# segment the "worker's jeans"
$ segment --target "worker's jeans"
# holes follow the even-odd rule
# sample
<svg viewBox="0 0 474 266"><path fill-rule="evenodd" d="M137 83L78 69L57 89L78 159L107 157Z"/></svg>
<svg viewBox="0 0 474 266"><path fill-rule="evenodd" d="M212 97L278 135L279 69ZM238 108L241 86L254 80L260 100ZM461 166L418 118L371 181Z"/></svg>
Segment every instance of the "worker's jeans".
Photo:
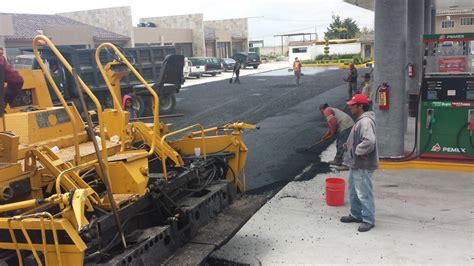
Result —
<svg viewBox="0 0 474 266"><path fill-rule="evenodd" d="M358 169L351 168L349 175L349 198L351 207L350 210L350 214L354 217L368 223L373 224L375 223L375 209L373 192L373 188L371 180L374 170Z"/></svg>
<svg viewBox="0 0 474 266"><path fill-rule="evenodd" d="M235 71L235 79L234 83L236 83L240 84L240 78L239 80L240 73L240 69L239 69Z"/></svg>
<svg viewBox="0 0 474 266"><path fill-rule="evenodd" d="M348 87L348 99L351 99L353 95L355 95L357 92L357 82L353 83L355 82L349 82Z"/></svg>
<svg viewBox="0 0 474 266"><path fill-rule="evenodd" d="M300 71L296 71L294 72L295 78L295 82L298 86L300 82L301 73Z"/></svg>
<svg viewBox="0 0 474 266"><path fill-rule="evenodd" d="M335 156L334 161L341 162L342 164L343 158L343 154L344 152L342 148L342 145L347 142L347 139L350 134L352 127L346 129L341 132L337 133L336 146L337 151Z"/></svg>

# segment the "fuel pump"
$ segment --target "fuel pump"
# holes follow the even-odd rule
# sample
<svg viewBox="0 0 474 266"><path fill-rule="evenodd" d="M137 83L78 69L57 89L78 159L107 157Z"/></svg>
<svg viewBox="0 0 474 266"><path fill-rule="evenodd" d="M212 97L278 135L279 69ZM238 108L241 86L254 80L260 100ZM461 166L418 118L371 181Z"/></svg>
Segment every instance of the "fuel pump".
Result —
<svg viewBox="0 0 474 266"><path fill-rule="evenodd" d="M474 32L461 34L425 35L423 39L426 49L425 60L427 64L425 70L420 91L420 100L418 116L419 135L418 144L420 157L427 158L474 160L474 77L474 72L472 48L474 41Z"/></svg>

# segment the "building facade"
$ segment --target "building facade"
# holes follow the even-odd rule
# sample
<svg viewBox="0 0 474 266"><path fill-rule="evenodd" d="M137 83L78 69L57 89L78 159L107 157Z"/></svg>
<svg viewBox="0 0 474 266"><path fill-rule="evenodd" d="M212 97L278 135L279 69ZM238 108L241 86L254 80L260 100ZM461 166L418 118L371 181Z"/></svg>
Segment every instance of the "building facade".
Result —
<svg viewBox="0 0 474 266"><path fill-rule="evenodd" d="M192 34L192 56L204 56L205 46L205 41L203 21L203 14L188 14L186 15L171 16L159 17L154 17L140 18L140 23L153 23L156 28L164 28L173 30L180 29L186 29L191 30ZM169 40L166 40L171 36L163 35L164 43L173 43ZM138 39L134 41L140 43L143 41Z"/></svg>
<svg viewBox="0 0 474 266"><path fill-rule="evenodd" d="M361 57L366 58L373 58L374 54L374 49L375 51L374 44L374 33L369 33L361 36L357 41L360 43L361 47Z"/></svg>
<svg viewBox="0 0 474 266"><path fill-rule="evenodd" d="M102 28L83 23L64 17L56 15L22 14L2 14L11 18L11 22L13 29L12 33L2 37L4 45L6 49L9 59L22 53L21 49L31 49L33 39L38 35L46 35L57 45L70 45L79 48L93 48L104 42L113 42L122 45L127 45L130 41L129 37L106 30Z"/></svg>
<svg viewBox="0 0 474 266"><path fill-rule="evenodd" d="M248 18L240 18L238 19L230 19L218 20L204 21L205 28L209 29L214 31L215 35L214 34L215 39L207 40L208 45L206 51L215 56L223 58L232 56L234 54L240 52L248 52L249 43L248 32Z"/></svg>
<svg viewBox="0 0 474 266"><path fill-rule="evenodd" d="M248 18L204 21L204 14L192 14L172 16L140 18L140 24L135 27L132 20L131 7L125 7L117 7L60 13L53 15L21 14L8 14L13 22L14 33L0 38L0 45L5 46L14 55L19 53L19 48L31 47L31 41L37 34L44 34L52 38L56 44L75 46L79 48L93 48L102 42L109 41L127 47L161 45L172 45L176 47L177 53L187 56L214 56L223 58L232 56L235 52L248 51Z"/></svg>
<svg viewBox="0 0 474 266"><path fill-rule="evenodd" d="M473 3L473 8L463 9L454 9L438 10L436 13L436 33L440 34L447 33L455 33L474 32L474 1Z"/></svg>
<svg viewBox="0 0 474 266"><path fill-rule="evenodd" d="M56 15L68 18L88 25L92 25L130 38L130 42L126 46L132 46L134 42L133 37L133 27L132 18L131 7L114 7L112 8L108 8L88 10L70 12L60 13L56 14Z"/></svg>
<svg viewBox="0 0 474 266"><path fill-rule="evenodd" d="M228 57L237 52L248 51L248 22L247 18L204 21L203 14L188 14L186 15L141 18L140 22L144 24L148 24L152 23L156 28L165 28L171 31L187 29L192 31L192 56L214 56L223 58ZM134 41L139 44L139 38ZM173 45L179 46L175 42ZM166 38L170 36L163 36Z"/></svg>

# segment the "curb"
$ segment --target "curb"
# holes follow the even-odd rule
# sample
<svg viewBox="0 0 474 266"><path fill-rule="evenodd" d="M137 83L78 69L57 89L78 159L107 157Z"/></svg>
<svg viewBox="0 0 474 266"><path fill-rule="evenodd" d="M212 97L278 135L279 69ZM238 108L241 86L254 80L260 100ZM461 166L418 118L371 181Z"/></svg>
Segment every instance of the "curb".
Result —
<svg viewBox="0 0 474 266"><path fill-rule="evenodd" d="M381 161L379 165L381 169L389 170L412 169L421 169L436 170L468 172L474 172L474 167L471 162L461 163L442 162L436 161L425 161L411 160L413 161L399 162L395 162Z"/></svg>

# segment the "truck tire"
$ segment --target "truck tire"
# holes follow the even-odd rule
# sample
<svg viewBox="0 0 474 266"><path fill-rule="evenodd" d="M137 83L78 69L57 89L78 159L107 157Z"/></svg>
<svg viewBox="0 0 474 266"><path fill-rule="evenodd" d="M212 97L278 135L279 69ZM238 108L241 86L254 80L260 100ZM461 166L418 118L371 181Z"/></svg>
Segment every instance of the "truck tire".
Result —
<svg viewBox="0 0 474 266"><path fill-rule="evenodd" d="M256 69L258 68L258 65L254 65L253 68Z"/></svg>
<svg viewBox="0 0 474 266"><path fill-rule="evenodd" d="M212 73L211 76L213 77L217 75L217 73Z"/></svg>
<svg viewBox="0 0 474 266"><path fill-rule="evenodd" d="M195 77L198 79L202 78L201 77L201 74L199 74Z"/></svg>
<svg viewBox="0 0 474 266"><path fill-rule="evenodd" d="M133 95L133 108L137 110L137 114L139 118L140 117L144 115L146 109L146 105L142 95Z"/></svg>
<svg viewBox="0 0 474 266"><path fill-rule="evenodd" d="M169 114L173 112L176 106L176 99L175 94L169 94L165 95L161 95L159 99L160 103L159 102L160 114Z"/></svg>

